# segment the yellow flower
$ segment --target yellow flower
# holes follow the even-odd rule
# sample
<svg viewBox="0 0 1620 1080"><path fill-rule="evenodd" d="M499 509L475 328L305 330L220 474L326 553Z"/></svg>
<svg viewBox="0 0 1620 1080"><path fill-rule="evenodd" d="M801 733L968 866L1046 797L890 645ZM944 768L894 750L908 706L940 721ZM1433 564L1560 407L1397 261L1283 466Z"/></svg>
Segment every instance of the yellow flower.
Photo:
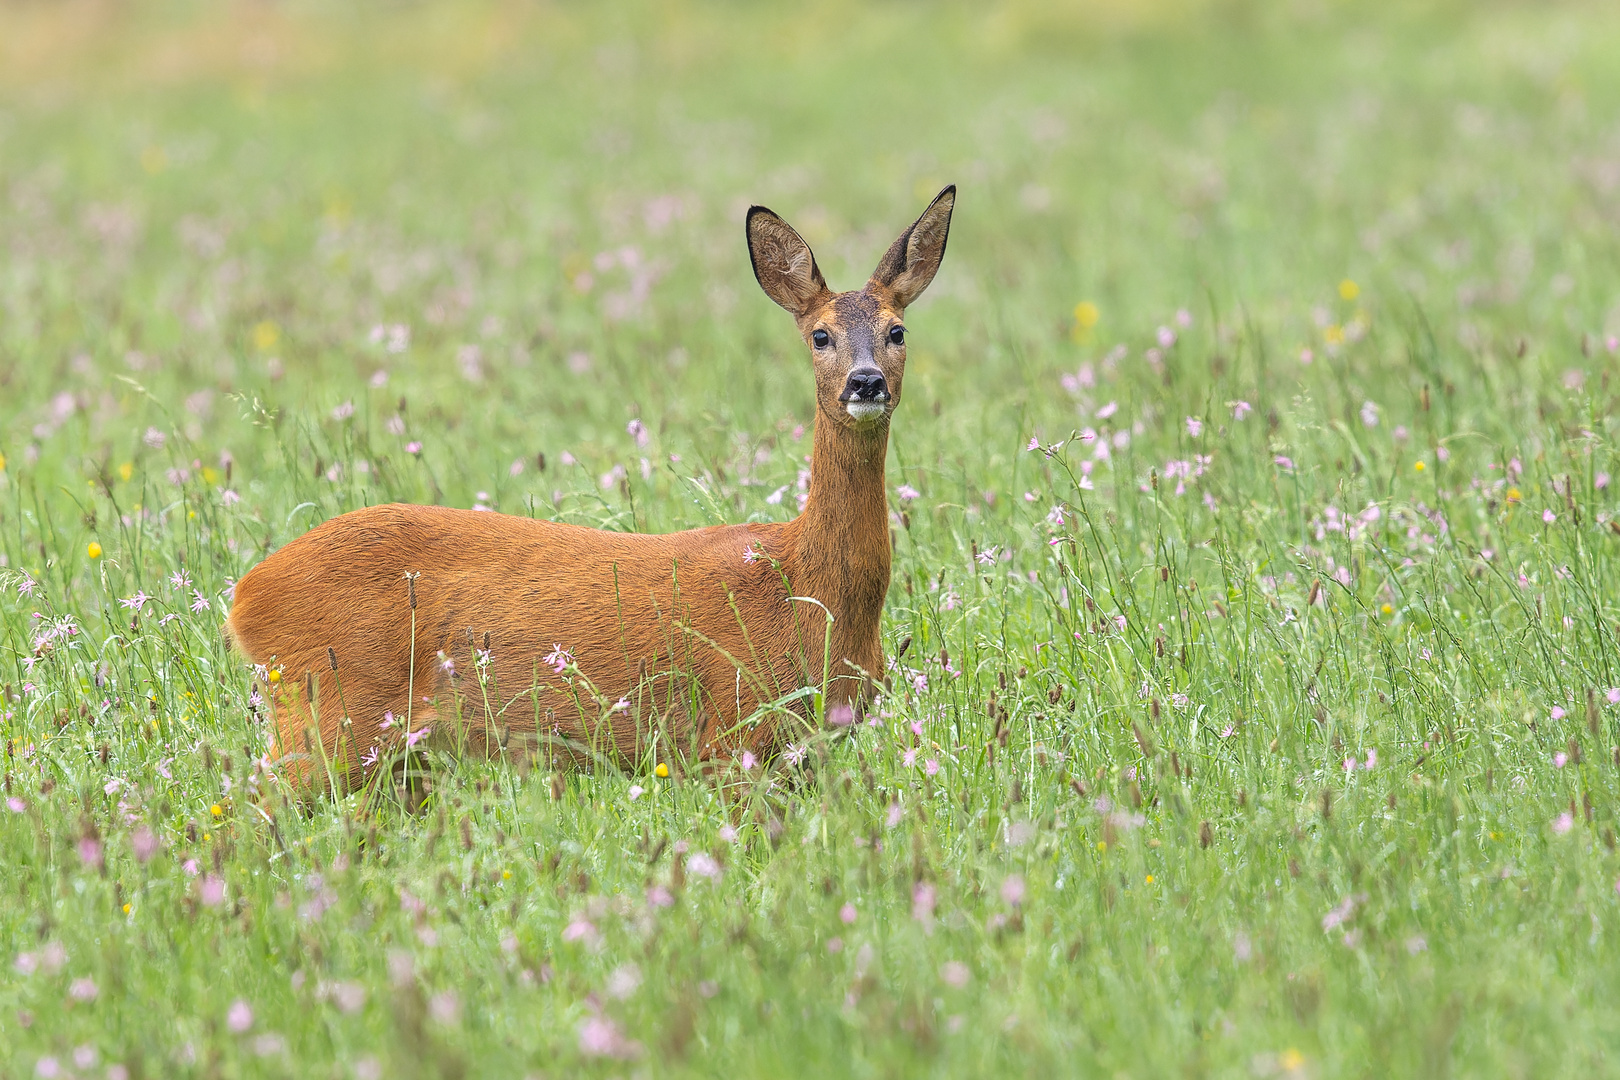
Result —
<svg viewBox="0 0 1620 1080"><path fill-rule="evenodd" d="M6 461L6 459L3 453L0 453L0 472L4 472Z"/></svg>
<svg viewBox="0 0 1620 1080"><path fill-rule="evenodd" d="M102 556L102 547L98 542L92 541L87 545L87 554L89 558L93 560L98 559Z"/></svg>
<svg viewBox="0 0 1620 1080"><path fill-rule="evenodd" d="M1380 609L1382 614L1387 615L1385 616L1392 614L1393 610L1392 606L1385 602Z"/></svg>
<svg viewBox="0 0 1620 1080"><path fill-rule="evenodd" d="M1299 1069L1304 1063L1304 1056L1296 1049L1288 1047L1278 1058L1278 1064L1286 1071L1293 1071Z"/></svg>
<svg viewBox="0 0 1620 1080"><path fill-rule="evenodd" d="M1100 311L1096 304L1090 301L1080 301L1075 307L1073 313L1076 325L1082 329L1089 330L1096 326L1100 318Z"/></svg>
<svg viewBox="0 0 1620 1080"><path fill-rule="evenodd" d="M1415 471L1420 472L1425 471L1426 466L1422 460L1415 462L1414 467Z"/></svg>
<svg viewBox="0 0 1620 1080"><path fill-rule="evenodd" d="M118 468L118 473L121 480L126 481L130 480L133 474L133 466L132 462L124 462Z"/></svg>
<svg viewBox="0 0 1620 1080"><path fill-rule="evenodd" d="M1340 281L1338 288L1338 292L1341 298L1347 302L1356 300L1360 292L1359 286L1354 280L1347 278Z"/></svg>
<svg viewBox="0 0 1620 1080"><path fill-rule="evenodd" d="M206 483L213 484L218 482L220 475L214 468L205 466L202 470L202 477Z"/></svg>
<svg viewBox="0 0 1620 1080"><path fill-rule="evenodd" d="M1145 883L1150 885L1155 881L1154 875L1148 874L1145 878Z"/></svg>
<svg viewBox="0 0 1620 1080"><path fill-rule="evenodd" d="M1509 487L1506 492L1506 498L1509 503L1516 503L1522 500L1522 492L1516 487Z"/></svg>
<svg viewBox="0 0 1620 1080"><path fill-rule="evenodd" d="M1323 335L1324 341L1331 345L1337 345L1343 343L1344 337L1342 328L1336 324L1332 324L1323 329Z"/></svg>
<svg viewBox="0 0 1620 1080"><path fill-rule="evenodd" d="M224 811L221 805L215 802L210 808L210 812L215 818L219 818L223 816Z"/></svg>
<svg viewBox="0 0 1620 1080"><path fill-rule="evenodd" d="M656 776L660 778L667 778L669 775L669 769L667 763L659 762L654 771Z"/></svg>
<svg viewBox="0 0 1620 1080"><path fill-rule="evenodd" d="M278 683L281 679L281 674L279 669L271 669L268 674L268 681L273 684Z"/></svg>
<svg viewBox="0 0 1620 1080"><path fill-rule="evenodd" d="M253 344L260 351L266 351L272 348L278 343L280 336L280 329L273 321L264 320L254 325L251 332Z"/></svg>
<svg viewBox="0 0 1620 1080"><path fill-rule="evenodd" d="M1106 841L1099 841L1096 846L1097 851L1105 853L1107 851L1108 845Z"/></svg>
<svg viewBox="0 0 1620 1080"><path fill-rule="evenodd" d="M511 871L509 870L502 870L502 880L509 880L512 876Z"/></svg>

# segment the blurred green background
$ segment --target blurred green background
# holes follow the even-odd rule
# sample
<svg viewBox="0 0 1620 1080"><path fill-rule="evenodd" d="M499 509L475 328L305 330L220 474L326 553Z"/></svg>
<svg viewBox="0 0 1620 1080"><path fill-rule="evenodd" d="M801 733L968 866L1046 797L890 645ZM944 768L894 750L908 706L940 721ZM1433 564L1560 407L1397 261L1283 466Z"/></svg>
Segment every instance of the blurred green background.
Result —
<svg viewBox="0 0 1620 1080"><path fill-rule="evenodd" d="M957 411L953 433L988 439L1023 415L1061 428L1063 410L1047 411L1058 374L1123 343L1139 351L1176 309L1261 330L1283 393L1300 351L1352 317L1334 290L1342 278L1357 281L1376 347L1344 366L1329 409L1348 418L1374 388L1418 380L1405 366L1413 325L1441 351L1465 350L1497 396L1531 407L1535 353L1620 331L1615 280L1617 13L1604 4L1339 4L1319 3L926 5L122 4L6 5L0 37L1 141L8 201L3 326L5 453L16 459L63 390L92 418L119 376L146 377L164 408L218 444L242 441L210 425L239 412L219 399L233 389L318 414L362 393L377 369L420 387L446 425L498 400L476 446L455 447L488 467L456 478L464 502L522 453L585 447L604 460L632 412L684 430L716 455L726 434L809 414L809 386L788 324L756 293L741 240L741 210L763 201L801 227L838 288L861 282L885 244L944 181L963 187L948 270L928 296L909 384ZM84 438L48 457L77 469L84 453L122 459L139 449L79 428ZM408 326L409 348L394 354L368 340L374 326ZM900 444L930 439L921 408L902 420ZM1199 372L1182 372L1177 390L1193 404L1207 387ZM1077 302L1096 304L1096 327L1075 335ZM1504 364L1525 338L1532 362Z"/></svg>

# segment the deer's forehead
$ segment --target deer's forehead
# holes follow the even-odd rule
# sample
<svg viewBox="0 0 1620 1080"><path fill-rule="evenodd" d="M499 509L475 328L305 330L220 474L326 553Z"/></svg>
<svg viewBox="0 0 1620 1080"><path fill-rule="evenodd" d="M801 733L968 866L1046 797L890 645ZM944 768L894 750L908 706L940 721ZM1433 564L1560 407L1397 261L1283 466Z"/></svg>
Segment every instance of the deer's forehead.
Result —
<svg viewBox="0 0 1620 1080"><path fill-rule="evenodd" d="M812 322L826 323L852 332L860 328L868 329L887 318L898 317L896 313L878 297L863 289L833 295L813 317Z"/></svg>

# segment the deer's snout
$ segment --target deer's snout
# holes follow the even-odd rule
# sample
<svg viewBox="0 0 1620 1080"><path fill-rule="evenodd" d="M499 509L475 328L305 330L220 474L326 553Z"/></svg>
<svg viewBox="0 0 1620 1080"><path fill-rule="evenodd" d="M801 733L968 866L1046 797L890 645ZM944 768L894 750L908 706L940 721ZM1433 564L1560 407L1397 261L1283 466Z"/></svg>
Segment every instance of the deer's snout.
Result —
<svg viewBox="0 0 1620 1080"><path fill-rule="evenodd" d="M881 371L875 367L855 368L848 376L844 390L839 399L842 402L886 402L889 397L888 387Z"/></svg>

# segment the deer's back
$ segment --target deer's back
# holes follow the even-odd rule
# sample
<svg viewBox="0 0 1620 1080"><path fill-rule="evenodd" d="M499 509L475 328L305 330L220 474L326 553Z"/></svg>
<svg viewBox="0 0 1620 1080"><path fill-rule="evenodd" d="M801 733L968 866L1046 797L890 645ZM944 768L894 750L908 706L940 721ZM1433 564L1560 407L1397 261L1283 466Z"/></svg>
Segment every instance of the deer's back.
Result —
<svg viewBox="0 0 1620 1080"><path fill-rule="evenodd" d="M768 557L744 556L752 548L770 555L781 526L723 526L662 535L616 533L486 512L394 504L354 511L328 521L274 552L238 583L228 627L242 652L254 663L273 665L295 681L309 671L329 680L328 647L337 655L345 706L357 729L374 724L387 712L404 715L413 690L420 713L424 697L493 693L495 707L516 727L532 729L549 708L565 728L590 718L547 659L564 649L601 695L638 697L635 711L666 712L676 681L665 673L678 668L715 698L724 684L725 713L758 703L735 667L757 668L775 692L795 680L783 662L794 650L785 582ZM417 574L414 647L407 574ZM487 633L489 663L478 666Z"/></svg>

